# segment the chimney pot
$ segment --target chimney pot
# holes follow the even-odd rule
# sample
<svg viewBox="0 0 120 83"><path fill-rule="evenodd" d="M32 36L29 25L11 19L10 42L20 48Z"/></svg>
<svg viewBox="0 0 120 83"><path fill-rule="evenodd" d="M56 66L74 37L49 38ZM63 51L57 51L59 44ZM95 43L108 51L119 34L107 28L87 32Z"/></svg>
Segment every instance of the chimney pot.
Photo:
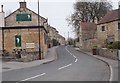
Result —
<svg viewBox="0 0 120 83"><path fill-rule="evenodd" d="M26 8L26 2L20 2L20 8Z"/></svg>
<svg viewBox="0 0 120 83"><path fill-rule="evenodd" d="M3 12L3 5L1 5L1 12Z"/></svg>

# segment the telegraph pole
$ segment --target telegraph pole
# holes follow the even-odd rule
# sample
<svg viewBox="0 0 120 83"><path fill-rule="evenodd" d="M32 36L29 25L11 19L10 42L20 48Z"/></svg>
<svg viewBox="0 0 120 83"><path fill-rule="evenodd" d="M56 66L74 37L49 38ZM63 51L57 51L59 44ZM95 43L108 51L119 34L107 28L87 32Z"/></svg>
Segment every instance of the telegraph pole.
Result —
<svg viewBox="0 0 120 83"><path fill-rule="evenodd" d="M68 32L68 46L69 44L69 30Z"/></svg>
<svg viewBox="0 0 120 83"><path fill-rule="evenodd" d="M39 41L39 60L41 60L41 51L40 38L40 24L39 11L39 0L38 1L38 31L39 39L38 37Z"/></svg>

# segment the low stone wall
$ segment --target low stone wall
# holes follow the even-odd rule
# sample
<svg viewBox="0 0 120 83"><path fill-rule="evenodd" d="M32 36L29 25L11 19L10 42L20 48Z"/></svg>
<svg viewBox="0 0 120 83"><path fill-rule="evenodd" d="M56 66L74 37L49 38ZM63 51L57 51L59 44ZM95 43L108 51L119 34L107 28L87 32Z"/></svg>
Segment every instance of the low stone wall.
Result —
<svg viewBox="0 0 120 83"><path fill-rule="evenodd" d="M85 50L86 51L92 52L91 51L91 49L95 46L97 46L97 39L91 39L83 41L82 46L81 48Z"/></svg>
<svg viewBox="0 0 120 83"><path fill-rule="evenodd" d="M37 60L39 59L39 53L37 52L33 52L31 53L27 53L21 54L21 58L18 60L25 62L27 62Z"/></svg>
<svg viewBox="0 0 120 83"><path fill-rule="evenodd" d="M118 60L119 56L118 58L118 50L113 49L101 48L103 49L98 49L98 55L108 58L116 60Z"/></svg>

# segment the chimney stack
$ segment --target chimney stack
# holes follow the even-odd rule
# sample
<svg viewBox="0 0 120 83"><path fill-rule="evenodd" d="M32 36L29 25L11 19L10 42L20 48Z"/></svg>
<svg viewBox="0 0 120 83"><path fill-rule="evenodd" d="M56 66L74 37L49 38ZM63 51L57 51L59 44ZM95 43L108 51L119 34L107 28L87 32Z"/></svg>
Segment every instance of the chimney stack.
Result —
<svg viewBox="0 0 120 83"><path fill-rule="evenodd" d="M4 23L5 25L4 21L5 22L4 20L5 14L3 10L3 5L1 5L0 18L0 27L4 27Z"/></svg>
<svg viewBox="0 0 120 83"><path fill-rule="evenodd" d="M3 5L1 5L1 12L3 12Z"/></svg>
<svg viewBox="0 0 120 83"><path fill-rule="evenodd" d="M20 2L20 8L26 8L27 6L26 7L26 2L24 1L25 2Z"/></svg>

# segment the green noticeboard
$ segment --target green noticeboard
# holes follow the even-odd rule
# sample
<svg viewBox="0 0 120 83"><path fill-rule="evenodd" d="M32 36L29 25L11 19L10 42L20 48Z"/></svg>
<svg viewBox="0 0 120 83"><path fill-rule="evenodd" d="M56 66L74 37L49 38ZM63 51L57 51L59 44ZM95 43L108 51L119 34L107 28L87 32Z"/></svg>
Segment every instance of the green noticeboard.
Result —
<svg viewBox="0 0 120 83"><path fill-rule="evenodd" d="M16 21L31 21L32 19L31 20L32 16L31 14L16 14Z"/></svg>
<svg viewBox="0 0 120 83"><path fill-rule="evenodd" d="M21 47L21 35L16 35L15 38L15 43L16 47Z"/></svg>

